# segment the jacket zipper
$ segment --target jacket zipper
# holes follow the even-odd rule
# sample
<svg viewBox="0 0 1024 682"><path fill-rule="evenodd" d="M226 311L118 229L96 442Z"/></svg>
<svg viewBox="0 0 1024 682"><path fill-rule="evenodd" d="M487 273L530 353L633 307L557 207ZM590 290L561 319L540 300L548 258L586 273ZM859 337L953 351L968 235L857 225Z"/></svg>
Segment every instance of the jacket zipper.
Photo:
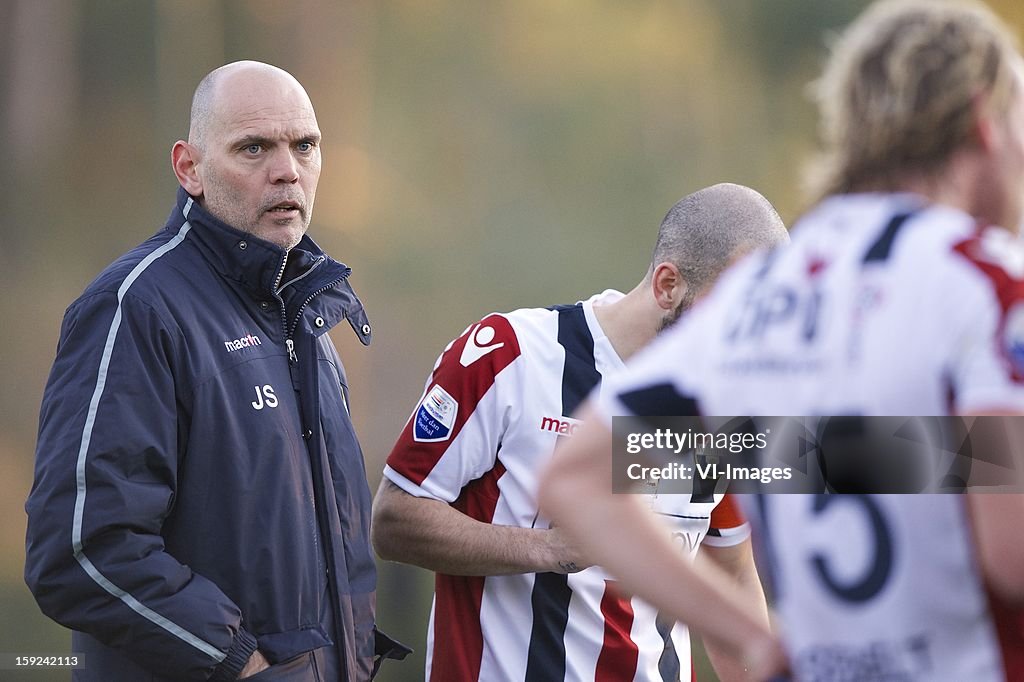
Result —
<svg viewBox="0 0 1024 682"><path fill-rule="evenodd" d="M287 263L288 253L285 253L275 279L273 293L280 303L282 330L285 334L285 342L288 353L289 364L291 368L297 367L298 359L295 350L293 337L295 329L303 311L313 298L336 285L341 279L336 281L314 293L300 306L294 322L289 326L287 318L287 313L283 298L280 294L282 287L281 283ZM289 286L299 281L308 275L327 259L320 257L307 270L283 286Z"/></svg>
<svg viewBox="0 0 1024 682"><path fill-rule="evenodd" d="M280 304L282 328L285 334L285 343L288 354L289 369L294 388L299 389L296 371L298 363L293 336L298 323L304 310L315 297L332 288L345 279L345 275L319 289L308 297L298 309L292 324L288 325L286 306L280 293L281 287L281 282L287 263L288 254L286 253L282 260L281 266L275 279L273 294ZM325 555L326 551L320 541L321 533L319 519L319 511L314 497L314 510L317 517L316 530L314 538L318 548L317 555L330 591L330 562ZM288 282L286 286L301 280L327 259L321 258L302 274Z"/></svg>
<svg viewBox="0 0 1024 682"><path fill-rule="evenodd" d="M289 364L291 366L297 365L297 357L294 351L294 345L293 341L287 334L287 316L286 309L283 298L280 294L280 286L288 260L288 252L286 252L283 257L273 286L272 293L279 303L282 325L282 329L286 337L285 342L288 350Z"/></svg>

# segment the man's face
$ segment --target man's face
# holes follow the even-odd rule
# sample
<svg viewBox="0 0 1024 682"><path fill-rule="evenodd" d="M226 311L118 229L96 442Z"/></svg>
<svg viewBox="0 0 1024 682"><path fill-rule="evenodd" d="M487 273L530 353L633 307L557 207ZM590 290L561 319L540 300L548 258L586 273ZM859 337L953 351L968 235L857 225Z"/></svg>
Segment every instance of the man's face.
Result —
<svg viewBox="0 0 1024 682"><path fill-rule="evenodd" d="M296 245L308 228L321 168L320 133L312 107L302 87L286 76L255 70L243 70L227 75L217 84L209 124L201 141L202 148L196 170L202 184L201 205L231 226L287 249Z"/></svg>

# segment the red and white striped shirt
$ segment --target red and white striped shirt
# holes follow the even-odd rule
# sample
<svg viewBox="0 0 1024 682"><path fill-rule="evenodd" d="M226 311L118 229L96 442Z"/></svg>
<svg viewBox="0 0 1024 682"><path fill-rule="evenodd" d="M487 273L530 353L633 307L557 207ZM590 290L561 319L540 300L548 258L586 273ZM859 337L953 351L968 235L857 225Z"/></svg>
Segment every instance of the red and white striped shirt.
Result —
<svg viewBox="0 0 1024 682"><path fill-rule="evenodd" d="M421 399L387 461L385 477L412 495L442 500L477 520L508 526L547 528L550 521L540 516L536 499L538 476L550 458L559 437L570 437L578 423L570 416L605 376L620 370L623 364L596 320L592 306L617 300L623 294L609 291L576 305L489 315L452 342L439 358ZM691 679L689 634L684 626L661 621L653 608L637 599L624 599L616 593L609 576L597 566L571 575L550 573L479 577L437 575L427 654L427 678L434 682L571 681L575 682ZM652 506L665 517L683 550L693 556L701 543L729 546L744 540L750 533L735 504L719 495L697 501L675 495L652 499Z"/></svg>

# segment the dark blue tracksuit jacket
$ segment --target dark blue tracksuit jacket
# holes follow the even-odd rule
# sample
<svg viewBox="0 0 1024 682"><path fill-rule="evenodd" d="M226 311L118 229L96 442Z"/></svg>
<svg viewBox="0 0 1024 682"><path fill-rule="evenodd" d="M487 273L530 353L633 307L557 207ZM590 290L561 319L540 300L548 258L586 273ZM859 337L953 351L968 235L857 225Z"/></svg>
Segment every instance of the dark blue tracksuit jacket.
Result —
<svg viewBox="0 0 1024 682"><path fill-rule="evenodd" d="M83 680L233 679L256 646L275 664L317 649L320 676L345 680L369 679L375 648L386 654L392 643L374 630L375 572L369 540L370 497L361 452L349 418L345 373L326 331L346 319L365 345L371 338L364 310L348 283L349 268L327 257L308 237L289 252L223 224L181 192L167 227L108 267L67 310L42 406L34 486L27 502L28 522L26 579L44 614L74 630L72 650L84 654L85 669L75 674ZM293 662L289 679L313 678Z"/></svg>

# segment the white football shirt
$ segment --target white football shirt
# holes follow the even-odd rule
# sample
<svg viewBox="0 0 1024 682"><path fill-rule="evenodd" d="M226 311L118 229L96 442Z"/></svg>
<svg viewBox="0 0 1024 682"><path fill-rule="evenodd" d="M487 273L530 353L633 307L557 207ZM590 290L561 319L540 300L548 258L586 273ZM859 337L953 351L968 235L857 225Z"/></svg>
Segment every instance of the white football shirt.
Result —
<svg viewBox="0 0 1024 682"><path fill-rule="evenodd" d="M870 194L830 197L795 225L790 246L750 257L724 276L714 291L677 326L640 353L630 368L607 381L598 406L606 415L932 415L1024 409L1024 253L1015 239L1001 229L980 227L969 216L910 195ZM999 630L977 572L962 498L952 495L919 496L761 495L758 537L767 548L786 642L799 680L870 680L989 681L1021 678L1023 671L1003 664Z"/></svg>

